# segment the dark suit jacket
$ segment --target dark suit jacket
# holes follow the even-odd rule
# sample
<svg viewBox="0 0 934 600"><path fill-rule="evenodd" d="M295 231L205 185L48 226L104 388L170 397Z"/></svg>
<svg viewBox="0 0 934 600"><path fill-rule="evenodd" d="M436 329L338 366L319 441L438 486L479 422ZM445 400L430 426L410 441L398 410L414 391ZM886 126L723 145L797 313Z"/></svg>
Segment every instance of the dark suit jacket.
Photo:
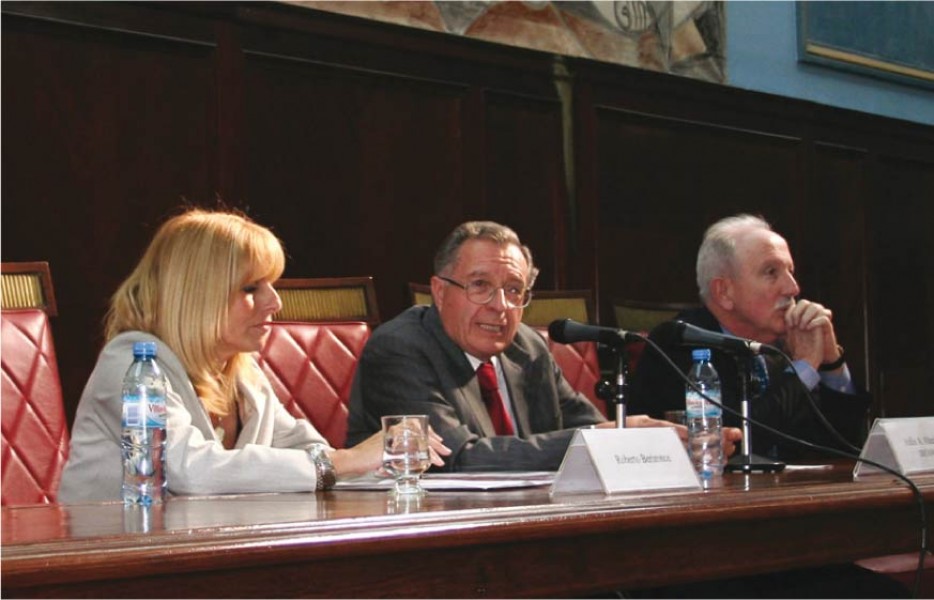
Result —
<svg viewBox="0 0 934 600"><path fill-rule="evenodd" d="M433 428L454 452L446 461L446 470L554 470L559 467L575 428L601 422L606 420L590 401L572 389L556 365L542 336L522 324L513 343L500 357L517 422L517 436L497 436L483 401L475 373L463 351L444 332L436 307L416 306L377 328L363 351L354 379L350 400L347 445L353 446L380 429L380 416L394 414L428 414Z"/></svg>
<svg viewBox="0 0 934 600"><path fill-rule="evenodd" d="M867 411L872 398L863 391L853 394L842 394L821 384L809 394L796 374L787 370L780 358L766 357L770 385L760 398L750 397L750 412L753 419L787 434L818 444L845 449L820 422L811 405L810 397L833 426L849 441L857 447L863 445L867 432ZM644 413L661 418L665 410L683 409L685 401L685 384L657 354L651 347L646 347L631 380L628 408L630 414ZM712 362L721 379L723 403L740 412L741 393L740 371L735 359L728 354L713 349ZM798 458L808 453L801 446L784 441L760 428L752 427L753 453L784 459ZM706 307L682 312L675 318L711 331L721 332L722 328ZM690 347L669 346L662 348L686 374L691 365ZM741 427L741 419L724 411L724 424ZM653 333L650 337L658 343L659 338Z"/></svg>

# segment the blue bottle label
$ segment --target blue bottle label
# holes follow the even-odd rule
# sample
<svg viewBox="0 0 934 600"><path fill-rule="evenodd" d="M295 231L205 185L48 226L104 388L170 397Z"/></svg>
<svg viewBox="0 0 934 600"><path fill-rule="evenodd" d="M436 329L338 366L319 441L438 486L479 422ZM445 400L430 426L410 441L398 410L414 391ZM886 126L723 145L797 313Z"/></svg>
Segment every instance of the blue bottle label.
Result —
<svg viewBox="0 0 934 600"><path fill-rule="evenodd" d="M164 398L159 398L157 402L148 402L147 421L148 426L152 428L166 428L166 406L164 402Z"/></svg>
<svg viewBox="0 0 934 600"><path fill-rule="evenodd" d="M123 427L128 427L135 428L142 427L144 422L144 413L143 406L140 400L139 396L124 396L123 401L122 419L123 423Z"/></svg>
<svg viewBox="0 0 934 600"><path fill-rule="evenodd" d="M166 428L166 407L163 398L154 398L155 402L149 401L144 397L137 395L127 395L123 397L122 414L122 427L135 428L147 427L152 428Z"/></svg>

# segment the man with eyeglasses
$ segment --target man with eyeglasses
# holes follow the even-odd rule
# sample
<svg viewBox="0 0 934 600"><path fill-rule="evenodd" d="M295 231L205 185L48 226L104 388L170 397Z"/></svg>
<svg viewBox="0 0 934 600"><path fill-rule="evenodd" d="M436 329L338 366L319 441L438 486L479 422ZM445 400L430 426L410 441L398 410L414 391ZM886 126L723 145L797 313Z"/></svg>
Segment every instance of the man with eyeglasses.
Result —
<svg viewBox="0 0 934 600"><path fill-rule="evenodd" d="M347 444L352 446L380 429L380 416L394 414L428 414L433 427L452 451L443 468L450 470L553 470L559 467L575 428L584 426L613 427L588 400L573 390L557 369L543 337L521 322L522 310L531 301L531 288L537 274L531 254L510 228L491 222L470 222L460 225L445 239L435 258L431 283L434 306L414 306L377 329L365 348L356 373L351 394ZM646 598L850 597L887 598L906 597L904 586L849 565L843 565L626 592L627 597ZM676 426L683 440L686 436L685 427L640 415L627 417L627 426ZM483 369L493 369L491 387L497 388L505 409L492 404L498 394L483 392ZM741 436L739 429L725 428L724 440L729 452Z"/></svg>
<svg viewBox="0 0 934 600"><path fill-rule="evenodd" d="M575 428L592 425L605 428L614 426L586 398L574 390L559 371L542 336L521 322L523 310L529 303L538 269L533 265L531 252L510 228L491 222L467 222L457 227L443 242L434 260L435 275L431 280L433 306L414 306L377 329L364 350L357 368L351 394L347 446L353 446L380 429L380 416L395 414L426 414L453 454L444 468L454 470L554 470L559 467ZM685 438L685 427L641 415L627 417L627 426L672 426Z"/></svg>

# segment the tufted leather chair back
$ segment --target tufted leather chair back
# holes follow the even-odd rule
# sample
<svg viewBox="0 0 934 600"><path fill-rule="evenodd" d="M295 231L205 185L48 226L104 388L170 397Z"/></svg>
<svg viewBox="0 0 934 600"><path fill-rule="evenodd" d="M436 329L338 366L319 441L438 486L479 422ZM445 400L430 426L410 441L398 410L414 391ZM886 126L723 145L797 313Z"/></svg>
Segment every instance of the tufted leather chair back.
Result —
<svg viewBox="0 0 934 600"><path fill-rule="evenodd" d="M40 503L51 503L55 501L62 470L67 459L69 438L63 405L61 384L48 316L42 309L2 310L0 337L2 372L2 439L0 443L0 460L2 464L2 480L0 484L0 502L4 505Z"/></svg>
<svg viewBox="0 0 934 600"><path fill-rule="evenodd" d="M601 412L606 417L608 413L605 401L596 396L595 387L601 376L597 346L595 342L580 342L572 344L563 344L555 342L549 339L547 329L541 328L535 328L548 342L549 348L558 366L562 371L565 378L573 388L581 393L591 401Z"/></svg>
<svg viewBox="0 0 934 600"><path fill-rule="evenodd" d="M371 333L370 326L364 322L311 323L278 321L272 323L272 330L264 347L260 352L259 361L280 400L293 416L307 418L335 449L344 447L346 435L349 395L358 360Z"/></svg>

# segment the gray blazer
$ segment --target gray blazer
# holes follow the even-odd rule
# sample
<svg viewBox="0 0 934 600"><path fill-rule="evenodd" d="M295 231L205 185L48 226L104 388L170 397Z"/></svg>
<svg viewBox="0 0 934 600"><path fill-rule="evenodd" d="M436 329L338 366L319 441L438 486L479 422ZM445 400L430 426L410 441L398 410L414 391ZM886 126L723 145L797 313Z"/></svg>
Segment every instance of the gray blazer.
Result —
<svg viewBox="0 0 934 600"><path fill-rule="evenodd" d="M355 376L351 393L347 445L355 445L380 429L380 416L394 414L427 414L434 429L454 452L446 461L445 470L557 470L575 429L606 420L596 407L572 388L556 365L542 336L526 325L521 325L513 343L500 357L516 418L517 436L497 436L483 402L475 373L463 351L444 332L436 307L415 306L378 328L364 349Z"/></svg>
<svg viewBox="0 0 934 600"><path fill-rule="evenodd" d="M124 374L133 360L132 348L135 341L154 341L157 345L157 360L167 377L167 398L166 480L169 491L175 494L199 494L315 491L316 473L313 463L302 449L313 443L328 443L307 420L293 418L278 400L258 366L259 386L255 388L240 384L243 395L240 411L242 427L234 449L226 450L214 431L209 418L183 366L172 350L156 337L142 332L132 331L119 334L104 347L81 397L72 431L70 454L62 476L58 499L62 503L121 499L122 470L121 451L121 391Z"/></svg>

